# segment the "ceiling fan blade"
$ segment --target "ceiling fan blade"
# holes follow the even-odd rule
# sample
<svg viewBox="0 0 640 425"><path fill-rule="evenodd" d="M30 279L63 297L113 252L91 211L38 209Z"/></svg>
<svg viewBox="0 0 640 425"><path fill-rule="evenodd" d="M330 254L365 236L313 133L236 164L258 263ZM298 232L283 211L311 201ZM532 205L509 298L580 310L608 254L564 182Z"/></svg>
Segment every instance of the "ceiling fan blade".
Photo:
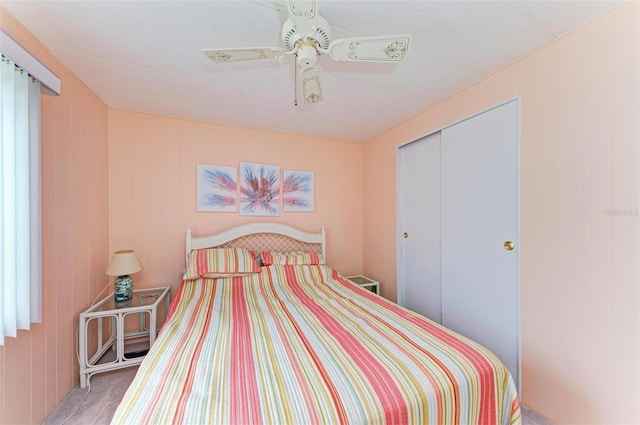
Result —
<svg viewBox="0 0 640 425"><path fill-rule="evenodd" d="M317 26L318 18L317 0L288 0L287 5L288 3L289 18L295 25L299 33L312 35L314 33Z"/></svg>
<svg viewBox="0 0 640 425"><path fill-rule="evenodd" d="M301 75L301 79L303 98L305 104L310 104L320 102L322 99L322 93L320 84L319 71L318 67L314 66L303 70L300 75Z"/></svg>
<svg viewBox="0 0 640 425"><path fill-rule="evenodd" d="M348 38L334 40L327 49L329 54L334 60L341 61L357 61L380 62L398 62L402 60L408 50L411 38L411 35L398 35Z"/></svg>
<svg viewBox="0 0 640 425"><path fill-rule="evenodd" d="M202 51L207 57L217 63L222 63L242 61L266 59L280 59L285 56L286 50L276 47L265 47L261 48L243 48L221 49L206 49Z"/></svg>

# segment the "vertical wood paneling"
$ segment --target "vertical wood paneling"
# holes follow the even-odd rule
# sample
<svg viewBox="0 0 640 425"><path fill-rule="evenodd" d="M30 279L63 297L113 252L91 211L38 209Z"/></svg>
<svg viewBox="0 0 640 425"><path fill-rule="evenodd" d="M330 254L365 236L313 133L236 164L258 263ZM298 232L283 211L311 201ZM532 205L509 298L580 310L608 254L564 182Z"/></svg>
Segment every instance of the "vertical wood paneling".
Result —
<svg viewBox="0 0 640 425"><path fill-rule="evenodd" d="M7 411L5 397L5 385L0 383L0 423L7 423L6 418L6 413ZM4 377L6 372L5 357L5 350L0 349L0 377Z"/></svg>
<svg viewBox="0 0 640 425"><path fill-rule="evenodd" d="M55 283L66 282L57 288L55 301L57 305L56 324L57 353L56 398L58 403L73 385L73 331L74 327L73 312L73 297L75 273L73 258L74 251L73 240L73 225L74 221L73 200L74 178L73 174L72 113L73 109L71 102L63 102L60 106L63 116L58 120L56 128L56 175L57 179L54 194L56 201L56 209L52 212L55 217L55 250L50 254L54 255L56 268L54 274ZM73 99L75 87L68 87L66 94ZM62 345L60 341L67 341Z"/></svg>
<svg viewBox="0 0 640 425"><path fill-rule="evenodd" d="M108 158L107 132L108 128L102 104L92 103L91 114L90 135L92 172L89 173L92 183L89 190L93 195L87 201L90 206L90 228L93 234L90 244L89 252L91 256L91 280L94 284L90 293L90 301L95 300L108 282L108 278L105 274L105 267L109 260L108 243L108 227L99 223L108 223L108 162L104 159Z"/></svg>
<svg viewBox="0 0 640 425"><path fill-rule="evenodd" d="M612 126L611 131L613 169L612 180L612 204L614 213L611 217L613 238L612 266L613 270L610 282L613 307L612 312L612 349L618 352L617 362L626 368L613 368L610 378L619 384L613 388L609 396L622 406L610 415L611 422L631 422L630 417L640 422L640 350L640 326L638 314L640 303L638 268L640 253L638 236L640 228L639 204L640 184L638 177L640 150L640 76L640 5L636 3L636 9L620 16L614 31L616 52L630 52L616 57L616 66L612 67L611 96L617 100L611 107Z"/></svg>
<svg viewBox="0 0 640 425"><path fill-rule="evenodd" d="M363 221L364 235L363 249L364 253L363 265L367 275L381 281L380 294L392 300L396 300L395 275L395 238L396 230L395 197L390 198L392 194L395 196L395 167L392 163L395 159L396 152L394 145L377 145L369 143L365 145L366 158L376 157L387 159L375 163L366 160L363 194L367 196L362 200L365 207L365 213ZM393 205L393 209L389 208L389 203Z"/></svg>
<svg viewBox="0 0 640 425"><path fill-rule="evenodd" d="M145 269L141 272L134 275L134 288L139 288L138 283L146 278L149 271L147 264L150 257L149 252L149 247L147 244L149 231L148 222L148 216L142 216L133 212L138 211L148 211L149 205L149 190L142 190L136 192L130 197L131 201L130 207L132 214L127 218L130 222L130 226L132 230L131 239L127 242L128 244L116 249L134 249L138 255ZM129 185L133 185L137 182L141 182L147 189L149 186L148 163L148 150L149 140L148 129L150 126L148 121L131 121L131 141L129 153L131 157L131 168L130 172L131 178Z"/></svg>
<svg viewBox="0 0 640 425"><path fill-rule="evenodd" d="M521 117L521 158L529 158L521 163L521 201L520 205L521 223L536 222L540 225L535 229L521 225L521 276L529 276L529 280L522 279L520 288L521 308L521 375L522 397L528 400L529 404L540 411L552 411L555 403L555 389L553 384L555 372L554 352L551 348L539 346L538 341L554 327L555 319L552 315L539 315L536 307L547 302L556 285L555 274L556 264L550 243L554 238L554 201L555 195L553 154L557 140L547 124L553 120L555 108L552 92L547 90L546 81L552 80L552 70L545 65L553 59L553 49L546 49L524 60ZM529 382L540 382L547 386L548 391L542 392L530 390ZM543 269L539 264L547 264Z"/></svg>
<svg viewBox="0 0 640 425"><path fill-rule="evenodd" d="M555 110L553 124L556 141L554 155L555 196L554 203L555 234L554 245L556 283L561 283L555 288L551 302L552 314L556 321L553 331L552 348L555 353L556 372L556 383L561 382L565 386L556 392L556 406L564 406L553 419L559 423L585 423L585 402L579 379L585 356L585 336L584 319L585 315L584 294L584 189L583 171L585 138L583 116L585 82L581 67L584 56L584 42L582 37L572 34L556 43L554 61L555 74L552 82L555 95ZM571 304L571 314L568 314L567 304Z"/></svg>
<svg viewBox="0 0 640 425"><path fill-rule="evenodd" d="M72 129L72 167L71 172L73 177L72 197L73 223L72 227L73 243L73 289L72 294L66 294L68 299L72 299L71 322L71 337L74 342L71 346L70 379L73 384L79 372L79 366L75 356L75 343L78 330L78 316L90 303L90 290L94 284L90 281L89 268L90 258L89 254L90 220L89 212L90 182L89 172L90 160L90 125L89 108L84 108L80 110L73 110L71 115ZM93 96L90 92L82 90L73 90L72 105L80 104L89 105L89 97Z"/></svg>
<svg viewBox="0 0 640 425"><path fill-rule="evenodd" d="M57 138L56 133L56 124L61 117L60 98L43 98L42 103L41 117L42 133L42 157L50 159L42 162L43 181L42 185L43 251L42 300L52 300L43 302L43 323L45 327L46 345L46 372L44 376L46 392L46 409L49 413L57 404L57 370L55 366L58 360L56 331L57 303L56 268L57 268L55 255L56 249L56 222L54 213L43 214L47 211L55 211L56 207L55 190L57 179L55 164L57 160L55 142Z"/></svg>
<svg viewBox="0 0 640 425"><path fill-rule="evenodd" d="M110 145L108 150L109 158L108 164L109 168L109 219L119 223L119 232L115 232L109 226L109 257L115 250L128 249L127 240L122 240L122 235L130 235L134 232L133 225L130 219L133 215L133 195L131 191L114 189L128 186L132 183L135 160L132 156L133 133L130 120L125 118L119 127L109 127L109 137L116 137L122 142L117 145Z"/></svg>
<svg viewBox="0 0 640 425"><path fill-rule="evenodd" d="M611 419L605 407L616 402L610 399L611 390L615 383L611 381L608 369L600 366L606 361L613 344L609 330L613 325L611 292L605 282L609 282L612 275L612 233L611 218L606 213L612 209L612 180L613 166L611 154L612 110L608 101L611 87L612 65L615 61L616 51L609 48L614 33L611 26L603 25L595 30L584 39L592 54L586 56L584 70L587 74L587 81L599 81L601 84L589 84L589 90L585 90L585 159L584 164L585 194L585 281L584 294L586 306L600 306L590 309L585 316L585 327L600 343L591 345L585 352L585 366L592 370L587 378L590 382L583 382L587 418L593 423L605 423Z"/></svg>
<svg viewBox="0 0 640 425"><path fill-rule="evenodd" d="M195 167L198 162L204 162L203 153L203 144L213 142L203 139L202 123L196 122L181 121L180 126L179 142L180 148L180 172L178 176L180 183L180 200L179 202L182 207L178 222L183 230L189 227L196 229L206 229L206 213L195 213L196 202Z"/></svg>
<svg viewBox="0 0 640 425"><path fill-rule="evenodd" d="M32 331L20 331L19 337L0 349L3 368L0 377L0 394L3 400L0 411L0 423L41 423L79 379L74 339L78 312L86 309L96 292L96 277L106 268L108 243L107 140L107 108L74 76L56 61L47 50L10 15L0 7L0 26L62 79L62 95L58 97L43 96L41 112L42 145L43 265L43 324L32 325Z"/></svg>
<svg viewBox="0 0 640 425"><path fill-rule="evenodd" d="M158 233L150 230L161 228L161 216L155 206L162 205L161 197L164 190L159 184L159 179L162 172L159 166L159 151L158 147L160 131L157 125L157 120L149 119L147 127L147 139L144 145L146 155L148 159L146 168L147 190L147 210L158 212L147 216L147 231L145 235L145 246L149 247L154 246L160 246L161 240ZM145 251L145 266L147 273L153 275L155 271L161 268L160 258L152 255L147 256ZM157 276L153 276L148 280L160 283L163 283Z"/></svg>
<svg viewBox="0 0 640 425"><path fill-rule="evenodd" d="M31 371L29 384L31 389L30 397L31 403L31 409L30 416L32 421L38 418L45 418L49 412L47 409L47 391L46 386L42 384L43 377L45 377L47 372L46 343L46 328L41 324L32 324L30 332L31 336L31 356L30 360L31 364Z"/></svg>
<svg viewBox="0 0 640 425"><path fill-rule="evenodd" d="M30 400L31 387L29 384L31 380L31 365L28 357L24 357L25 353L31 354L31 336L28 331L19 330L16 338L9 338L5 339L5 359L6 365L4 381L16 383L8 387L5 393L6 421L7 424L22 424L31 422L31 409L17 409L13 407L18 405L26 400ZM14 367L14 365L22 365L22 367Z"/></svg>
<svg viewBox="0 0 640 425"><path fill-rule="evenodd" d="M169 121L157 119L153 122L160 130L160 136L155 148L158 152L157 159L160 171L159 185L160 191L159 203L153 207L161 221L161 228L166 229L176 225L175 218L180 216L181 206L179 201L180 185L179 173L180 167L180 144L175 142L179 138L180 126L178 121L173 120ZM184 242L183 235L179 232L159 232L155 234L160 240L160 255L156 257L155 264L157 268L151 269L152 282L159 282L165 285L171 285L180 277L180 271L184 263Z"/></svg>

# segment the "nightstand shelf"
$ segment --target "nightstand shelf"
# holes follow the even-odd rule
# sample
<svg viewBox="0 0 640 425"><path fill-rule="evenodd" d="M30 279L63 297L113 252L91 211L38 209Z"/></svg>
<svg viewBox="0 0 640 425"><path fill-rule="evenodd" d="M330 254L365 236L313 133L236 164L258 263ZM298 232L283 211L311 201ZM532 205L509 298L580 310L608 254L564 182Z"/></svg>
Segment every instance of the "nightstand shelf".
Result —
<svg viewBox="0 0 640 425"><path fill-rule="evenodd" d="M170 300L170 287L133 290L133 299L123 302L115 302L113 293L79 315L79 346L80 384L81 388L86 387L92 375L98 373L137 365L141 363L147 351L154 343L159 329L157 317L160 309L164 321L169 310ZM95 345L95 351L89 349L87 335L89 329L97 331L94 339ZM130 344L124 344L128 340L136 340ZM111 349L113 354L107 353Z"/></svg>
<svg viewBox="0 0 640 425"><path fill-rule="evenodd" d="M379 294L379 282L377 281L362 275L356 275L352 276L347 276L346 279L361 287L368 289L375 294Z"/></svg>

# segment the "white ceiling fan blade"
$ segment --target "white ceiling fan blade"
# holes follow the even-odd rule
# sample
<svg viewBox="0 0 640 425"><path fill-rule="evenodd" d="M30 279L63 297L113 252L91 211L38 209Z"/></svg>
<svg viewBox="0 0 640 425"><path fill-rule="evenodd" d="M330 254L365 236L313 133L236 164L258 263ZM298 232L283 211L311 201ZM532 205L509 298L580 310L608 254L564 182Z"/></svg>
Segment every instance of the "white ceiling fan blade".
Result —
<svg viewBox="0 0 640 425"><path fill-rule="evenodd" d="M398 35L348 38L334 40L327 49L329 54L334 60L341 61L357 61L380 62L398 62L402 60L408 50L411 38L411 35Z"/></svg>
<svg viewBox="0 0 640 425"><path fill-rule="evenodd" d="M305 104L310 104L320 102L322 99L322 93L320 84L319 71L318 67L314 66L303 70L300 75L301 75L301 79L303 98Z"/></svg>
<svg viewBox="0 0 640 425"><path fill-rule="evenodd" d="M315 32L318 20L317 0L288 0L289 19L294 23L299 33L310 35Z"/></svg>
<svg viewBox="0 0 640 425"><path fill-rule="evenodd" d="M217 63L222 63L242 61L266 59L281 59L287 53L286 50L276 47L265 47L261 48L243 48L221 49L206 49L202 51L207 57Z"/></svg>

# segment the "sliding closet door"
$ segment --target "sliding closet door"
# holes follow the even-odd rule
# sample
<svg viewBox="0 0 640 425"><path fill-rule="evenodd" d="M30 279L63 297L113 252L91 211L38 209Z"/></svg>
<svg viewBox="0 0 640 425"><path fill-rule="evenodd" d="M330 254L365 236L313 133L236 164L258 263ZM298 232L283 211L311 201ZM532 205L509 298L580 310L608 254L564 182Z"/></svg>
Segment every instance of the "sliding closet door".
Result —
<svg viewBox="0 0 640 425"><path fill-rule="evenodd" d="M498 355L512 374L517 386L519 379L519 266L518 226L519 102L512 101L445 129L441 132L442 233L441 246L442 276L442 324L481 343Z"/></svg>
<svg viewBox="0 0 640 425"><path fill-rule="evenodd" d="M398 249L398 303L437 322L441 321L440 243L440 134L439 132L398 148L397 160L398 204L398 228L399 232Z"/></svg>

